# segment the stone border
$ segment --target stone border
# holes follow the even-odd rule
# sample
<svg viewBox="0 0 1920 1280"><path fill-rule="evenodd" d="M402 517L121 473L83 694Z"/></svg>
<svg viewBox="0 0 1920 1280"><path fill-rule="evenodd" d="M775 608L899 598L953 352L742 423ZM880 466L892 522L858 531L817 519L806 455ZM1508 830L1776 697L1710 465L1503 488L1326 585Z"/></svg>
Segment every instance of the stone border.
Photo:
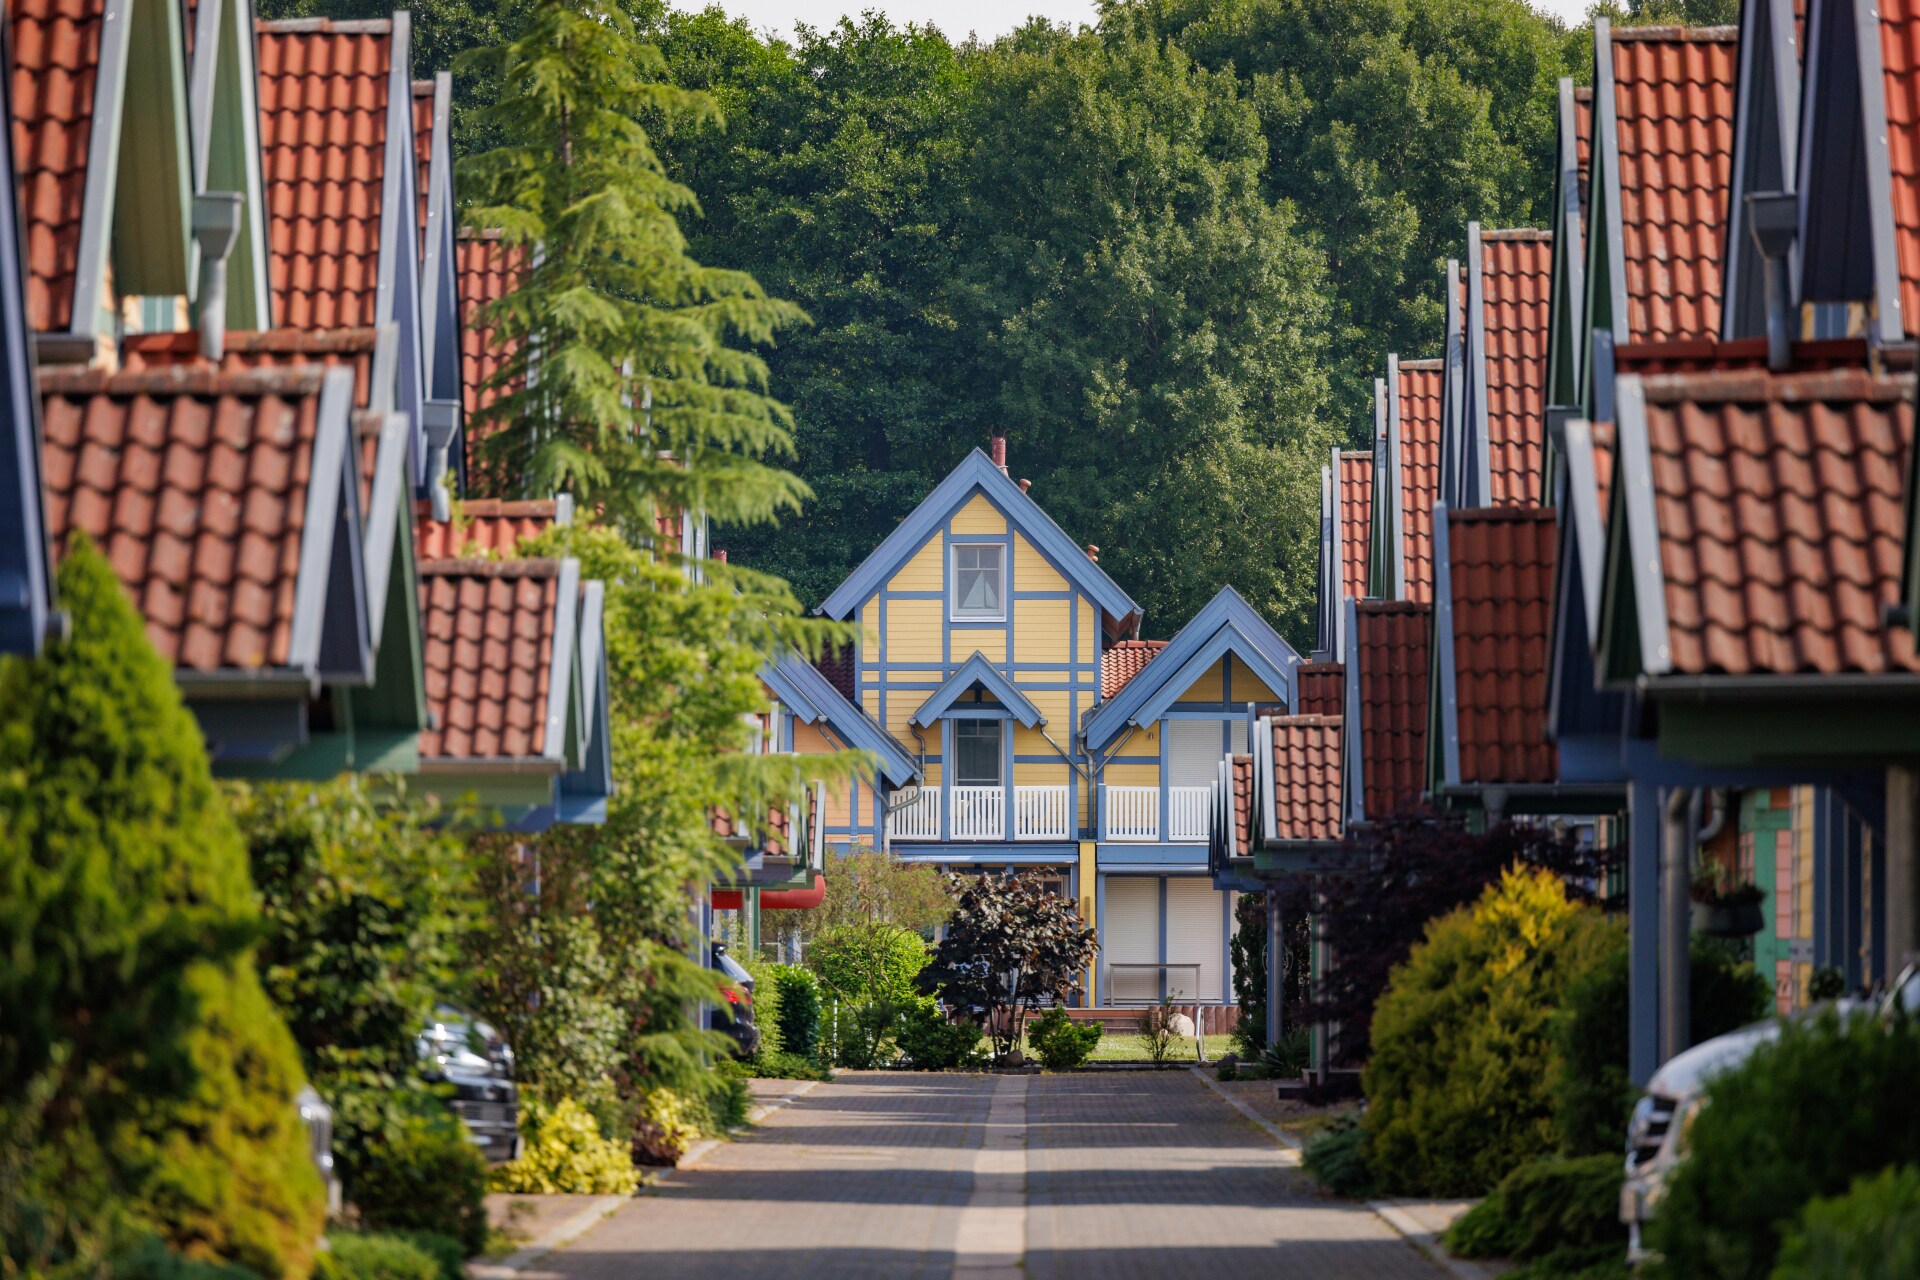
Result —
<svg viewBox="0 0 1920 1280"><path fill-rule="evenodd" d="M816 1087L821 1082L816 1080L798 1081L796 1087L749 1113L747 1124L754 1125L790 1104ZM690 1148L677 1163L675 1169L682 1170L693 1168L703 1159L730 1139L726 1137L716 1137L703 1140Z"/></svg>

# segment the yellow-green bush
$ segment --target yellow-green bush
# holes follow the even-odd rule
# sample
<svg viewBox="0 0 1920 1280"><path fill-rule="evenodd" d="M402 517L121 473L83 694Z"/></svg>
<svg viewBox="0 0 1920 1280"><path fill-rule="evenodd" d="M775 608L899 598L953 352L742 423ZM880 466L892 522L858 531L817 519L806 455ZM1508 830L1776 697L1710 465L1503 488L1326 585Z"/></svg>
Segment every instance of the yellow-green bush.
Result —
<svg viewBox="0 0 1920 1280"><path fill-rule="evenodd" d="M1568 985L1618 945L1619 926L1568 900L1562 883L1548 872L1509 870L1476 902L1432 923L1377 1005L1372 1026L1372 1055L1363 1077L1370 1105L1365 1123L1368 1163L1381 1189L1391 1194L1480 1195L1523 1162L1556 1147L1550 1080L1553 1051L1550 1019Z"/></svg>
<svg viewBox="0 0 1920 1280"><path fill-rule="evenodd" d="M640 1184L630 1153L623 1144L603 1138L592 1115L570 1098L550 1107L534 1102L524 1103L521 1115L523 1150L521 1157L495 1170L492 1183L496 1190L524 1194L572 1194L631 1195Z"/></svg>

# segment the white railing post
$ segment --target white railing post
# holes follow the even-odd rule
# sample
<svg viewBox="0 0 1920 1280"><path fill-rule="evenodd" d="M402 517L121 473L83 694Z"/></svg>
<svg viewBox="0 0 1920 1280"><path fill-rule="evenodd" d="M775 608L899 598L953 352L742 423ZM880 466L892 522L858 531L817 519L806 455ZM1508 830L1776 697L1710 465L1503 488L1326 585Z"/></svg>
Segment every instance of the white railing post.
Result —
<svg viewBox="0 0 1920 1280"><path fill-rule="evenodd" d="M951 834L953 839L987 840L1002 840L1006 838L1006 816L1005 789L1000 786L953 786L949 791Z"/></svg>
<svg viewBox="0 0 1920 1280"><path fill-rule="evenodd" d="M890 840L933 840L939 838L940 806L940 793L938 789L917 788L905 790L896 799L898 806L887 815L888 836Z"/></svg>
<svg viewBox="0 0 1920 1280"><path fill-rule="evenodd" d="M1118 842L1145 842L1158 840L1160 831L1159 788L1149 786L1119 786L1109 785L1104 788L1104 839Z"/></svg>
<svg viewBox="0 0 1920 1280"><path fill-rule="evenodd" d="M1015 786L1015 839L1065 839L1071 835L1072 787L1057 786Z"/></svg>
<svg viewBox="0 0 1920 1280"><path fill-rule="evenodd" d="M1168 794L1168 839L1176 841L1203 840L1207 838L1207 812L1210 789L1203 787L1171 787Z"/></svg>

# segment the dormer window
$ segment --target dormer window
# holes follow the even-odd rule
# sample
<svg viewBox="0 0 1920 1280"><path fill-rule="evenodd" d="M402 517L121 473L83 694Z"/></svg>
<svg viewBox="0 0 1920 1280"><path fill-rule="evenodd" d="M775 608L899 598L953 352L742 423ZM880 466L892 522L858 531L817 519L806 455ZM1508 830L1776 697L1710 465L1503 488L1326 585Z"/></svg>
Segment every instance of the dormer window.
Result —
<svg viewBox="0 0 1920 1280"><path fill-rule="evenodd" d="M1005 545L1001 543L956 543L953 548L953 571L952 618L956 621L1005 621Z"/></svg>

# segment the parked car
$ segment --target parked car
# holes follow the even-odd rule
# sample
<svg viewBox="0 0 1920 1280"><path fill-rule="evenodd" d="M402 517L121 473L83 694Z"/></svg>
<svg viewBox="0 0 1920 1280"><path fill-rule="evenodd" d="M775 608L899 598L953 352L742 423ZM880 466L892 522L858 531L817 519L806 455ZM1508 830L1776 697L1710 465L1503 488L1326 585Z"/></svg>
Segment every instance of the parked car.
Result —
<svg viewBox="0 0 1920 1280"><path fill-rule="evenodd" d="M745 968L728 955L725 944L712 944L710 965L733 985L725 992L725 1003L713 1005L709 1014L709 1029L721 1032L731 1037L739 1047L740 1056L747 1057L757 1052L762 1036L754 1019L753 1002L754 980Z"/></svg>
<svg viewBox="0 0 1920 1280"><path fill-rule="evenodd" d="M1642 1227L1655 1217L1671 1174L1684 1159L1686 1131L1705 1103L1711 1079L1744 1063L1762 1046L1778 1039L1783 1020L1769 1019L1701 1043L1671 1059L1657 1070L1631 1114L1626 1141L1625 1181L1621 1192L1620 1219L1629 1229L1629 1261L1637 1263L1650 1257L1642 1243ZM1869 1007L1850 999L1812 1007L1793 1016L1795 1021L1806 1020L1831 1007L1844 1021Z"/></svg>
<svg viewBox="0 0 1920 1280"><path fill-rule="evenodd" d="M311 1157L325 1189L328 1216L336 1217L342 1212L342 1185L337 1173L333 1151L333 1135L334 1119L332 1110L311 1085L303 1085L295 1099L298 1114L307 1130Z"/></svg>
<svg viewBox="0 0 1920 1280"><path fill-rule="evenodd" d="M453 1006L443 1005L436 1009L434 1020L418 1034L418 1047L426 1079L453 1087L449 1105L465 1126L473 1142L490 1162L498 1163L518 1158L521 1146L518 1124L518 1093L513 1078L513 1052L504 1039L488 1024Z"/></svg>

